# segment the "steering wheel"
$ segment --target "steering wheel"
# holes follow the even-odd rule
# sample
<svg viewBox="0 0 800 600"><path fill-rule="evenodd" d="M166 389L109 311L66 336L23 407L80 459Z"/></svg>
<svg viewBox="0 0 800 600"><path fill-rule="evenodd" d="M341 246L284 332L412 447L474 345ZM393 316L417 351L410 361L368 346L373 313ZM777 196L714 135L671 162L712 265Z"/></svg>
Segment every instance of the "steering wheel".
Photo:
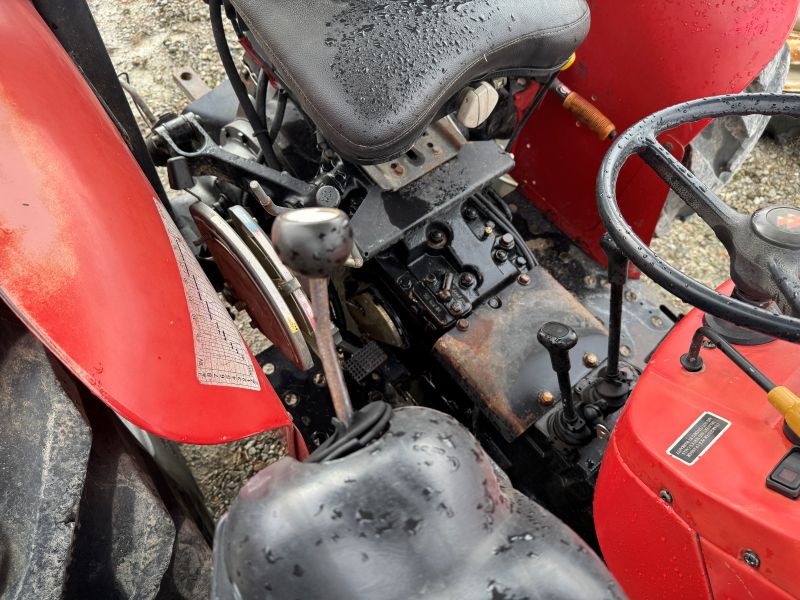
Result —
<svg viewBox="0 0 800 600"><path fill-rule="evenodd" d="M597 180L598 209L605 227L624 254L644 273L665 289L686 302L715 317L764 334L792 342L800 342L800 280L800 208L784 206L762 208L745 216L729 206L710 190L656 139L660 133L694 121L733 115L784 115L800 117L800 96L776 94L741 94L712 97L682 103L653 114L633 125L615 141L605 156ZM708 288L671 266L653 252L635 233L620 213L616 197L616 185L620 169L633 154L637 155L710 226L729 254L731 278L735 285L734 297L729 297ZM781 313L762 308L774 301Z"/></svg>

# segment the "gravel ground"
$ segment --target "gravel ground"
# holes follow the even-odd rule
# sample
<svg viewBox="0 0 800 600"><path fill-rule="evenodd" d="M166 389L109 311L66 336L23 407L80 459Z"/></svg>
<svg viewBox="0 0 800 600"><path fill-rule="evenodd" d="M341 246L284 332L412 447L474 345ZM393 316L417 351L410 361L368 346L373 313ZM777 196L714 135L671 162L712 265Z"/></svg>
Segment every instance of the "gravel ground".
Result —
<svg viewBox="0 0 800 600"><path fill-rule="evenodd" d="M212 88L224 75L217 57L208 20L208 6L200 0L88 0L118 73L126 72L132 85L136 87L157 115L170 110L179 110L188 102L172 78L173 69L191 65ZM271 434L262 434L242 441L215 446L198 446L184 445L182 449L215 516L221 515L246 479L284 453L282 443ZM797 204L797 193L800 186L800 140L781 146L771 139L764 139L724 191L722 197L742 212L749 212L758 206L778 203ZM676 223L667 236L654 241L653 248L671 263L707 285L716 286L727 278L727 256L711 231L695 216L682 223ZM247 326L245 316L241 315L236 319L246 339L256 353L265 348L266 340ZM234 48L235 37L229 32L230 43Z"/></svg>

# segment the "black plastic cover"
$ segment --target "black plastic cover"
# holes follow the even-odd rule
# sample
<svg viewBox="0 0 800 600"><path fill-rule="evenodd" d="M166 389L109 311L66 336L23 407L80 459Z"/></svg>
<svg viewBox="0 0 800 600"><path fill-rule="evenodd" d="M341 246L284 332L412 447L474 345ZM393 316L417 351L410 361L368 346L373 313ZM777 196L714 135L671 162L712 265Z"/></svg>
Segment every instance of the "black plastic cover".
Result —
<svg viewBox="0 0 800 600"><path fill-rule="evenodd" d="M260 598L350 600L361 598L388 600L416 598L509 600L557 598L623 598L622 592L596 555L557 518L513 489L472 436L455 419L431 409L411 407L395 410L388 431L373 444L346 457L321 464L301 463L286 457L262 471L248 482L218 525L215 543L214 599L221 600Z"/></svg>

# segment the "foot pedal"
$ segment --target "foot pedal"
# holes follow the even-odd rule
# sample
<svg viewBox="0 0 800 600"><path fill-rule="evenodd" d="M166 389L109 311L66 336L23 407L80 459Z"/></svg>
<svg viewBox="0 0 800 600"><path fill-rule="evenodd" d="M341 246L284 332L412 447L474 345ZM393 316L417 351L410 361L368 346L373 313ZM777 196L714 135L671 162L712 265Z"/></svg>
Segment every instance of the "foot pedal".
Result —
<svg viewBox="0 0 800 600"><path fill-rule="evenodd" d="M386 362L388 356L376 342L370 341L367 345L353 353L344 363L344 370L360 384L367 377L378 368Z"/></svg>

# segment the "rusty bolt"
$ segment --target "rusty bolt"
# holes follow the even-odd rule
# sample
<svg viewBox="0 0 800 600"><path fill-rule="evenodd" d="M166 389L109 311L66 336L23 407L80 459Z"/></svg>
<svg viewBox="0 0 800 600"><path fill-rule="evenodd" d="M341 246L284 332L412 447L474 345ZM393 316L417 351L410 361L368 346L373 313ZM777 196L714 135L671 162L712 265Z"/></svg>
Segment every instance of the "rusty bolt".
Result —
<svg viewBox="0 0 800 600"><path fill-rule="evenodd" d="M392 170L396 175L401 176L405 173L405 169L404 168L401 164L397 163L392 163L390 166Z"/></svg>
<svg viewBox="0 0 800 600"><path fill-rule="evenodd" d="M464 306L460 301L456 300L451 304L449 309L451 313L456 316L462 314L464 311Z"/></svg>
<svg viewBox="0 0 800 600"><path fill-rule="evenodd" d="M437 294L437 297L439 300L444 302L449 300L451 298L451 294L450 290L445 289L441 289Z"/></svg>
<svg viewBox="0 0 800 600"><path fill-rule="evenodd" d="M287 393L284 397L284 401L286 405L292 407L297 405L299 401L299 397L293 393Z"/></svg>
<svg viewBox="0 0 800 600"><path fill-rule="evenodd" d="M469 322L465 319L458 319L456 323L456 326L459 331L467 331L469 327Z"/></svg>
<svg viewBox="0 0 800 600"><path fill-rule="evenodd" d="M517 280L520 284L524 286L529 284L530 282L530 277L527 273L523 273L518 276Z"/></svg>
<svg viewBox="0 0 800 600"><path fill-rule="evenodd" d="M475 279L474 275L468 272L466 272L461 274L460 279L460 285L463 287L469 287L475 283Z"/></svg>
<svg viewBox="0 0 800 600"><path fill-rule="evenodd" d="M537 394L537 398L540 404L544 406L551 406L554 401L554 395L548 390L542 390Z"/></svg>
<svg viewBox="0 0 800 600"><path fill-rule="evenodd" d="M320 387L324 387L326 384L326 379L323 373L319 372L315 374L313 378L313 382L316 386Z"/></svg>
<svg viewBox="0 0 800 600"><path fill-rule="evenodd" d="M597 366L599 362L597 355L591 352L588 352L583 355L583 362L586 367L593 368Z"/></svg>

